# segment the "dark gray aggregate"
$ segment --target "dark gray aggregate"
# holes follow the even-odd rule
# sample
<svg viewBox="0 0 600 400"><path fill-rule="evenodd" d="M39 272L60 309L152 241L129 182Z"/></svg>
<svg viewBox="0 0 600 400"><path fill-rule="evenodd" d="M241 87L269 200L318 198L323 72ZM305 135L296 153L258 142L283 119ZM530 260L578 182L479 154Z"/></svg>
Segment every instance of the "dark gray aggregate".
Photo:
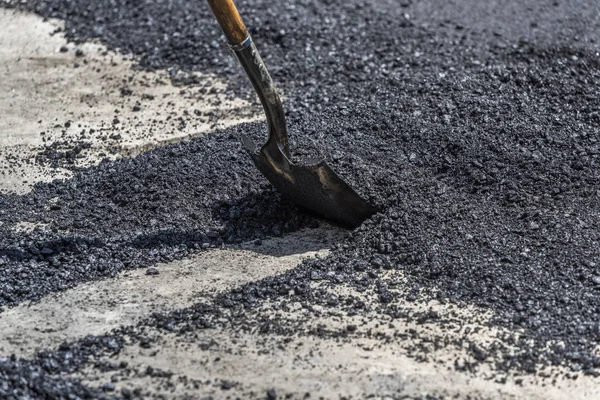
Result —
<svg viewBox="0 0 600 400"><path fill-rule="evenodd" d="M507 2L516 14L495 18L476 7L463 14L472 2L415 20L410 14L430 9L432 2L306 1L258 1L238 3L266 62L285 95L294 157L323 156L352 186L382 210L333 247L330 257L306 262L286 274L254 282L217 297L214 302L156 317L148 324L182 332L205 328L231 309L229 325L237 327L262 321L252 310L266 300L279 302L300 301L307 307L317 304L354 315L370 309L406 321L402 302L435 300L480 306L493 312L492 324L523 334L503 339L520 350L515 354L496 348L469 347L477 362L492 362L498 371L533 373L543 365L561 365L596 376L600 361L593 351L600 339L600 172L600 61L596 36L600 23L589 11L597 1ZM260 176L242 150L236 135L242 132L258 139L266 132L263 124L246 124L207 137L154 150L132 159L121 159L77 172L73 180L37 185L30 195L0 195L0 288L0 305L9 306L90 280L111 276L126 268L146 267L227 243L255 241L318 224L316 219L281 199ZM230 91L249 96L248 85L223 43L218 29L203 2L171 1L35 1L21 5L44 16L64 19L66 36L75 43L97 38L110 48L139 56L141 69L169 69L176 84L195 85L189 71L211 71L231 80ZM349 285L368 294L367 305L332 297L323 289L309 289L310 281ZM283 320L263 325L262 335L287 335L294 331L294 322ZM22 221L45 223L49 229L17 234L10 228ZM401 269L409 282L399 290L386 276L387 272ZM342 333L320 331L309 334L331 337ZM62 349L46 356L63 361ZM124 328L113 337L136 334ZM423 314L421 321L436 320L436 315ZM79 343L72 352L87 354ZM344 335L353 335L356 327L348 326ZM24 369L8 359L8 368ZM414 347L414 356L427 350ZM467 372L474 366L456 365ZM477 23L479 15L490 27ZM56 370L68 367L57 361Z"/></svg>

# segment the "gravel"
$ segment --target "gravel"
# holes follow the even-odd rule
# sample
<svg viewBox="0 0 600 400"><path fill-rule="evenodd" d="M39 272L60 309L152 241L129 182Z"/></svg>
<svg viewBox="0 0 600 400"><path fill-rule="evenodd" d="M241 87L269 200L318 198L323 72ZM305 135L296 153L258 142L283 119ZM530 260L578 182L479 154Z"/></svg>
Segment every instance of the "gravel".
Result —
<svg viewBox="0 0 600 400"><path fill-rule="evenodd" d="M585 12L594 2L542 2L543 14L523 6L518 17L500 21L503 33L465 26L459 11L448 6L443 19L413 21L409 14L423 9L423 3L394 7L383 1L379 8L369 1L316 1L272 2L266 0L239 3L255 39L284 94L293 151L297 159L319 154L363 196L383 210L334 246L329 257L306 262L289 273L250 284L219 296L213 303L158 317L148 324L185 330L201 329L206 318L236 307L242 310L229 324L237 325L258 316L251 311L264 301L313 303L353 315L372 310L402 319L402 303L429 300L477 306L493 312L490 324L515 332L498 348L469 347L477 362L492 362L498 370L532 373L542 365L559 365L596 375L600 359L594 352L600 338L600 185L600 61L592 32L599 30L599 21ZM257 172L237 141L241 131L258 139L266 132L263 124L249 124L221 131L209 137L156 149L135 158L118 160L77 172L72 180L36 185L32 193L22 196L1 195L0 284L0 304L9 306L129 268L144 267L182 257L205 248L251 240L258 244L266 237L316 225L316 219L281 199ZM98 39L111 48L139 56L141 69L170 69L174 83L193 86L192 70L211 71L232 80L231 90L243 96L251 93L232 56L227 53L218 29L203 2L169 1L53 1L34 1L21 5L44 16L64 19L67 37L76 42ZM367 305L325 298L309 284L315 281L347 285L367 294ZM14 233L10 228L22 220L46 226L31 233ZM561 19L558 28L539 31L534 28L556 22L560 13L575 14L581 9L581 19ZM392 270L408 279L399 289L386 278ZM511 26L527 21L532 29L511 34ZM293 330L282 319L278 331ZM519 350L508 353L509 344Z"/></svg>
<svg viewBox="0 0 600 400"><path fill-rule="evenodd" d="M0 264L4 265L0 273L0 305L15 305L24 300L36 300L49 293L66 289L80 283L104 277L112 277L125 268L144 267L181 258L195 251L264 238L270 235L281 235L308 225L313 218L297 211L293 205L283 201L251 165L251 161L238 151L239 142L233 133L153 150L133 159L124 159L116 163L106 161L95 167L77 172L73 179L37 185L32 192L24 196L4 195L0 198L0 214L5 223L0 227ZM12 228L24 220L37 227L26 233ZM228 168L232 163L242 168Z"/></svg>

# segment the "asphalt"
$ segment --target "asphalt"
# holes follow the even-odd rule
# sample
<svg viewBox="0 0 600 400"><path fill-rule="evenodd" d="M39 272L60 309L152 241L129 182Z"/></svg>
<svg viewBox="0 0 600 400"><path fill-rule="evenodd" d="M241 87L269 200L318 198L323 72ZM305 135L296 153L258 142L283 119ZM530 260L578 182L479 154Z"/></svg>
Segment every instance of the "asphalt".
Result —
<svg viewBox="0 0 600 400"><path fill-rule="evenodd" d="M511 2L505 7L493 1L488 9L465 1L440 5L433 2L306 2L239 2L251 31L284 96L291 133L291 148L297 158L319 155L381 211L332 247L328 257L306 261L289 272L250 283L189 308L157 315L144 323L149 327L182 333L214 327L258 324L262 335L286 336L298 332L308 320L266 319L260 312L260 304L275 302L283 312L293 303L323 307L324 313L392 317L399 325L413 319L427 324L440 318L435 312L408 313L406 303L435 301L490 310L492 319L481 322L511 332L488 346L462 341L475 361L454 367L472 371L480 364L491 365L496 373L532 374L551 365L553 374L598 374L600 359L595 353L600 333L599 205L600 63L597 39L599 20L595 2ZM2 220L0 245L2 304L7 307L130 268L147 267L214 247L275 236L319 225L319 220L282 199L257 172L238 144L240 132L259 138L266 132L262 123L252 123L226 129L207 137L159 148L130 159L107 161L96 167L75 170L71 180L37 184L29 195L0 195ZM231 80L231 92L251 99L249 87L220 39L220 33L202 2L125 2L33 1L20 6L46 16L65 20L65 36L76 42L97 39L110 48L138 56L140 69L170 69L174 84L194 86L193 71L208 71ZM87 339L26 361L3 360L9 390L52 397L71 392L92 398L99 393L78 383L66 389L66 383L42 372L81 369L91 354L119 351L123 340L144 341L138 327L124 327L109 335ZM352 337L356 327L349 325L340 331L308 330L302 334L313 337ZM48 224L49 229L20 234L8 228L22 221ZM337 285L351 288L351 294L329 293ZM409 351L415 358L430 350L417 346ZM434 346L449 346L440 335Z"/></svg>

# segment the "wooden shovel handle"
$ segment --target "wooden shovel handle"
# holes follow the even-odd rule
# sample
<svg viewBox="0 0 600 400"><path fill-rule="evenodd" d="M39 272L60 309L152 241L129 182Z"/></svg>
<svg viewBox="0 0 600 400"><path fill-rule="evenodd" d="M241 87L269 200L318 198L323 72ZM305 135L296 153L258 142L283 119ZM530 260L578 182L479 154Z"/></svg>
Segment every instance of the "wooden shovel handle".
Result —
<svg viewBox="0 0 600 400"><path fill-rule="evenodd" d="M236 7L233 0L207 0L211 9L226 37L230 45L237 45L243 42L248 36L248 32Z"/></svg>

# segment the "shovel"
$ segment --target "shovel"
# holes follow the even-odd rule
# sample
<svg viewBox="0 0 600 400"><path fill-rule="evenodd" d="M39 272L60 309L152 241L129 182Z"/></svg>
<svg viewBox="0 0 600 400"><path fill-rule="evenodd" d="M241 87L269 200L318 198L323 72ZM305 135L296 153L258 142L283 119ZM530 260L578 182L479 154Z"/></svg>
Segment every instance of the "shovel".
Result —
<svg viewBox="0 0 600 400"><path fill-rule="evenodd" d="M362 198L323 161L296 164L291 161L285 119L282 105L271 78L247 30L235 5L232 0L208 0L209 5L227 39L229 45L247 74L263 106L268 126L268 135L266 143L258 151L254 142L244 135L241 139L244 147L260 171L281 194L291 201L324 217L349 227L356 227L378 210Z"/></svg>

